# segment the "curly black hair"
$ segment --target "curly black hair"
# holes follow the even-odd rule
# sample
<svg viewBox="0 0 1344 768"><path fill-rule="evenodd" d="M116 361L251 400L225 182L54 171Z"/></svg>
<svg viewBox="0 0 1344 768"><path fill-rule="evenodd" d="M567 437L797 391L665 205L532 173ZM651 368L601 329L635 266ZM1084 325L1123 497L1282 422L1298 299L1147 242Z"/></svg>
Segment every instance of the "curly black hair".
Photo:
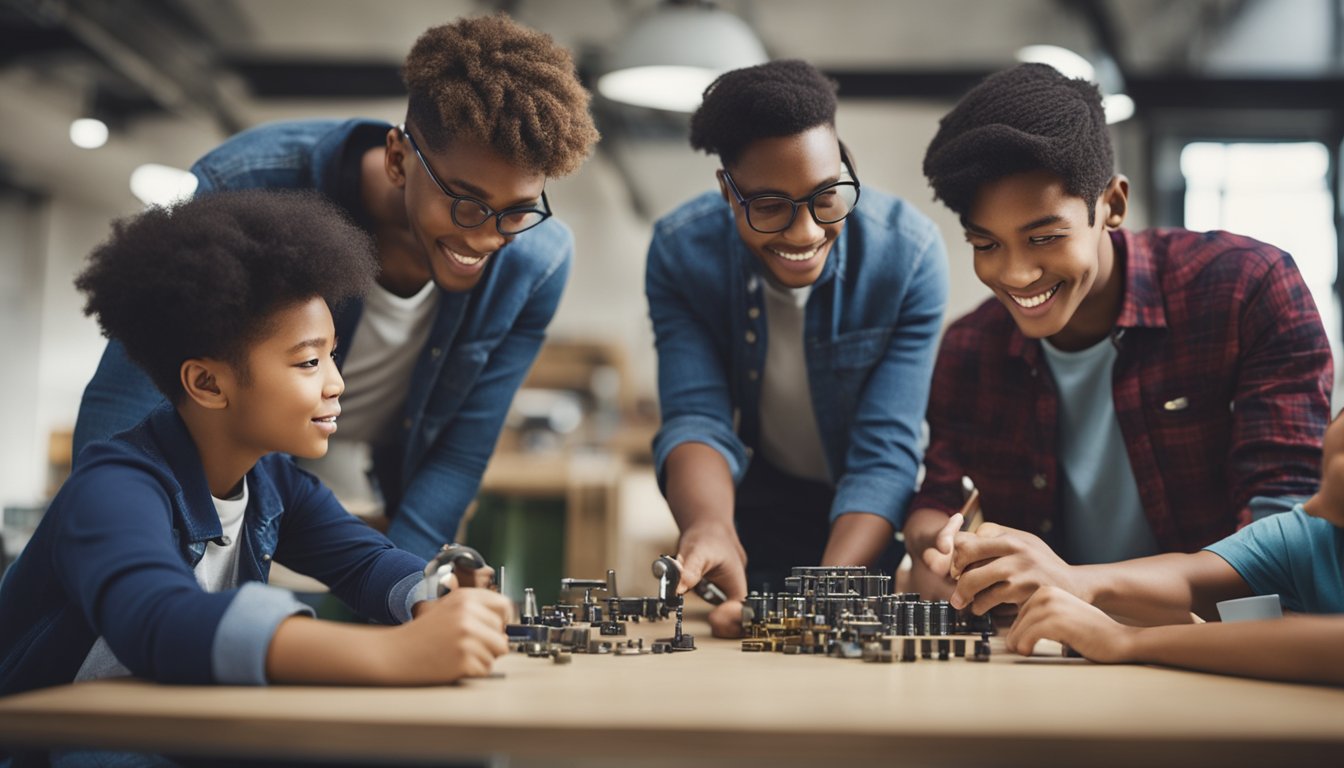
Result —
<svg viewBox="0 0 1344 768"><path fill-rule="evenodd" d="M168 207L157 207L114 223L111 237L91 253L88 265L75 280L75 286L86 295L85 315L95 315L105 335L123 343L130 358L145 370L157 388L176 404L185 395L178 376L181 363L195 357L214 357L231 363L246 380L248 347L266 334L275 313L317 296L333 307L368 290L378 270L371 239L335 206L312 192L246 190L214 193Z"/></svg>
<svg viewBox="0 0 1344 768"><path fill-rule="evenodd" d="M405 61L401 74L409 92L407 122L430 149L441 152L455 136L480 142L521 167L538 170L548 177L563 176L579 168L599 136L589 112L590 93L580 84L571 54L556 44L550 36L524 26L501 14L463 19L429 29L419 37Z"/></svg>
<svg viewBox="0 0 1344 768"><path fill-rule="evenodd" d="M720 76L705 90L702 103L690 120L690 143L692 148L718 155L726 166L734 164L747 145L758 139L791 136L821 125L835 126L838 84L824 75L812 65L802 60L788 58L730 71Z"/></svg>
<svg viewBox="0 0 1344 768"><path fill-rule="evenodd" d="M1067 192L1093 204L1100 196L1114 174L1114 157L1099 90L1086 80L1068 78L1047 64L1023 64L991 75L972 89L944 118L924 157L923 170L936 196L961 217L965 218L981 185L1009 175L1043 169L1062 178ZM1095 208L1089 204L1089 225L1094 224Z"/></svg>

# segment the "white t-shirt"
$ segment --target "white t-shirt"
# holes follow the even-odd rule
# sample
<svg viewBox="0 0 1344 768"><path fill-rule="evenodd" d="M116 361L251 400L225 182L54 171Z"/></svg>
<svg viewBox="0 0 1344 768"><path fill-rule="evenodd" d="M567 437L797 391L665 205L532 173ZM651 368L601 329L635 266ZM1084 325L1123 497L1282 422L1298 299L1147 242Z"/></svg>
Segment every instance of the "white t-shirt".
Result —
<svg viewBox="0 0 1344 768"><path fill-rule="evenodd" d="M830 478L811 397L804 342L804 317L811 286L793 289L776 286L769 280L764 280L765 311L767 323L767 353L761 382L760 417L760 450L764 458L780 470L801 478L829 483Z"/></svg>
<svg viewBox="0 0 1344 768"><path fill-rule="evenodd" d="M318 476L348 509L359 514L376 515L382 506L369 480L371 464L369 446L389 437L402 413L416 364L432 330L440 293L432 279L416 295L406 298L397 296L375 284L365 298L363 310L352 341L345 352L342 370L346 390L341 398L342 413L338 420L338 432L330 439L327 455L317 459L297 459L298 465Z"/></svg>
<svg viewBox="0 0 1344 768"><path fill-rule="evenodd" d="M342 413L334 440L375 442L383 436L403 410L415 366L431 332L439 295L436 284L431 280L415 295L405 298L397 296L375 284L366 296L362 313L354 337L347 350L341 371L345 382L345 393L341 396Z"/></svg>

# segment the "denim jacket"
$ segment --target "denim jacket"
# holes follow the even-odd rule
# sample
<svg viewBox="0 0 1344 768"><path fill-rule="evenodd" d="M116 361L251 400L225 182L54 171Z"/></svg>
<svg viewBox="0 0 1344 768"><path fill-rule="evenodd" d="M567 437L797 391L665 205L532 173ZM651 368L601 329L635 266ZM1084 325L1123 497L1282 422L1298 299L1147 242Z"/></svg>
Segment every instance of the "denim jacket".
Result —
<svg viewBox="0 0 1344 768"><path fill-rule="evenodd" d="M0 695L71 682L99 636L103 637L118 661L135 675L167 683L265 684L265 658L275 629L289 615L312 612L287 591L266 585L272 560L325 582L337 596L366 617L385 624L408 622L425 560L394 548L387 539L347 513L323 485L280 453L262 458L247 475L249 500L239 537L238 588L212 593L201 590L193 573L209 542L224 535L196 447L175 409L164 404L137 427L110 440L90 445L0 586Z"/></svg>
<svg viewBox="0 0 1344 768"><path fill-rule="evenodd" d="M515 238L492 259L476 288L464 293L442 292L431 332L416 364L394 446L374 453L374 468L391 520L388 536L400 547L427 558L453 538L467 506L475 496L512 398L537 354L559 302L572 262L573 238L566 225L553 218ZM341 201L341 175L348 166L345 150L353 133L390 129L387 123L357 119L345 121L321 120L267 124L242 132L198 161L191 170L199 180L197 194L220 190L264 187L314 189L345 205L357 223L367 219L354 201ZM75 432L75 450L135 424L163 398L117 343L111 343L85 392ZM349 349L363 305L356 301L334 309L337 334L343 347Z"/></svg>
<svg viewBox="0 0 1344 768"><path fill-rule="evenodd" d="M944 246L933 222L901 200L865 187L860 204L846 222L806 303L804 337L809 387L832 484L837 488L830 519L849 512L877 513L899 529L921 462L921 427L947 294L947 267ZM760 373L764 370L768 342L762 267L739 237L730 208L718 192L710 192L690 201L656 223L646 267L646 289L657 345L662 425L654 440L655 465L662 484L667 455L682 442L701 442L722 453L737 483L741 481L759 436Z"/></svg>

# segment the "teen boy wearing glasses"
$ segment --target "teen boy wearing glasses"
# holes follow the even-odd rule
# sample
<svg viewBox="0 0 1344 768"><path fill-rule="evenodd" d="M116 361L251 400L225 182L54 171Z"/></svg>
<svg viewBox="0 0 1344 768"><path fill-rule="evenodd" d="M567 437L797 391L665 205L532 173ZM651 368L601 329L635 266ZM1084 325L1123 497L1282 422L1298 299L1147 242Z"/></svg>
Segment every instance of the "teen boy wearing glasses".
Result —
<svg viewBox="0 0 1344 768"><path fill-rule="evenodd" d="M970 91L944 119L925 156L924 169L938 197L962 218L977 274L996 296L950 326L942 341L928 413L930 433L925 480L904 528L921 592L949 592L950 533L938 534L960 503L962 476L975 481L987 520L1039 534L1048 546L1022 546L1016 558L1018 580L1038 586L1058 583L1063 563L1103 563L1167 552L1192 552L1222 538L1271 508L1256 497L1306 496L1315 489L1332 377L1331 355L1314 303L1290 256L1272 246L1225 232L1198 233L1177 229L1125 231L1129 183L1114 171L1110 140L1097 87L1030 63L993 75Z"/></svg>
<svg viewBox="0 0 1344 768"><path fill-rule="evenodd" d="M718 192L705 193L657 222L647 260L646 288L658 351L662 425L653 443L658 477L681 532L682 591L705 578L719 584L729 599L709 617L716 635L740 633L740 601L749 586L782 588L790 567L809 564L870 565L895 557L893 541L920 464L920 428L947 290L944 246L933 224L907 203L861 185L835 129L836 86L809 64L794 59L728 72L711 85L691 122L691 145L721 158Z"/></svg>
<svg viewBox="0 0 1344 768"><path fill-rule="evenodd" d="M513 395L535 357L560 298L572 259L572 234L552 216L544 188L546 179L575 171L597 138L571 57L545 35L498 15L460 20L425 31L411 51L402 70L410 94L404 126L372 120L278 122L243 132L202 158L192 169L199 181L198 194L245 188L313 188L338 204L375 239L380 270L369 296L333 309L344 353L340 366L347 385L340 437L333 439L333 455L368 445L377 489L390 522L387 534L398 546L427 558L454 536L463 513L474 496ZM135 424L162 398L113 341L85 393L75 434L76 449ZM316 462L307 465L337 488L349 484L349 470Z"/></svg>

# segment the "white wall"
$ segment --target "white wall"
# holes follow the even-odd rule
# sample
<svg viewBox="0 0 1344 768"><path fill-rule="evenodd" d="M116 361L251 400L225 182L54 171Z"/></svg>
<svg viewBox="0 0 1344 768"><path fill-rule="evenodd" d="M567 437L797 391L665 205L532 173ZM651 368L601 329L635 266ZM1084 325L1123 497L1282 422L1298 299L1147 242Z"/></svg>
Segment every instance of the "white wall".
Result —
<svg viewBox="0 0 1344 768"><path fill-rule="evenodd" d="M42 221L40 203L16 192L0 195L0 322L7 363L0 367L0 504L39 500L41 491L40 484L46 455L41 446L34 403L38 400L38 378L35 364L40 355L40 335L45 258L39 242Z"/></svg>

